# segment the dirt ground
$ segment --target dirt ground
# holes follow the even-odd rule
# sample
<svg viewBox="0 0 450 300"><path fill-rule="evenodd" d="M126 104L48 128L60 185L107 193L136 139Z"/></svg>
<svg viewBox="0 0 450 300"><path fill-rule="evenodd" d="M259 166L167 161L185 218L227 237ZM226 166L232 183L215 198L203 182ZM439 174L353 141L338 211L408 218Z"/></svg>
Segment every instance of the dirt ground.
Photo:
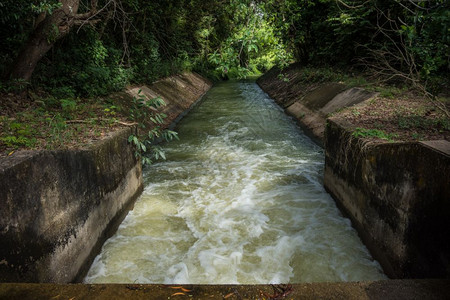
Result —
<svg viewBox="0 0 450 300"><path fill-rule="evenodd" d="M5 157L21 150L41 150L46 149L51 150L60 149L81 148L123 127L132 122L129 121L115 109L113 105L99 100L78 100L74 102L67 102L70 106L63 106L54 99L51 101L35 100L31 97L5 93L0 95L0 157Z"/></svg>
<svg viewBox="0 0 450 300"><path fill-rule="evenodd" d="M446 94L438 100L431 100L407 88L384 85L368 81L361 75L354 77L345 77L341 73L329 79L329 70L324 76L319 69L307 69L295 64L281 71L274 68L259 78L258 82L271 97L276 100L278 104L284 108L301 99L316 89L332 82L342 84L348 87L359 87L379 95L363 103L343 109L331 114L334 117L342 118L351 123L356 128L360 128L375 135L365 137L371 139L378 139L376 135L382 135L393 141L411 141L450 140L450 96Z"/></svg>
<svg viewBox="0 0 450 300"><path fill-rule="evenodd" d="M5 157L19 150L62 149L83 147L131 123L113 104L103 100L85 99L79 100L74 107L64 106L64 102L50 103L41 96L37 96L30 92L26 97L4 92L0 97L0 157ZM343 118L358 128L369 130L378 134L366 138L379 138L379 133L389 140L396 141L450 140L450 119L448 115L450 108L450 102L432 101L408 91L402 94L393 95L386 97L380 95L362 105L359 104L334 113L333 116ZM272 90L283 94L282 101L278 101L281 106L286 106L323 83L315 81L305 83L298 70L293 68L284 71L284 77L276 76L264 76L271 82L266 82Z"/></svg>
<svg viewBox="0 0 450 300"><path fill-rule="evenodd" d="M438 140L450 140L450 120L442 110L429 100L423 98L411 96L403 98L389 99L378 96L374 99L367 102L362 105L353 106L335 114L335 116L342 117L355 126L361 128L378 130L382 131L393 140L398 141L415 141Z"/></svg>

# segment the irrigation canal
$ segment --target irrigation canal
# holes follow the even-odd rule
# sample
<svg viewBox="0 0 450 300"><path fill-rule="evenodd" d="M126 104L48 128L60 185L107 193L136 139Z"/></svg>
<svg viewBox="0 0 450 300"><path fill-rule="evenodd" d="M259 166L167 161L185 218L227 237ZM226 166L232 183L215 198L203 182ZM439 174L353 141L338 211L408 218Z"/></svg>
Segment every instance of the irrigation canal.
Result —
<svg viewBox="0 0 450 300"><path fill-rule="evenodd" d="M146 169L144 176L146 188L114 236L107 241L91 267L85 279L86 283L250 284L377 280L386 278L377 262L373 260L348 220L342 216L332 199L322 187L323 150L304 135L293 119L289 117L252 81L229 81L215 85L202 100L178 125L180 140L165 145L167 160L155 164Z"/></svg>

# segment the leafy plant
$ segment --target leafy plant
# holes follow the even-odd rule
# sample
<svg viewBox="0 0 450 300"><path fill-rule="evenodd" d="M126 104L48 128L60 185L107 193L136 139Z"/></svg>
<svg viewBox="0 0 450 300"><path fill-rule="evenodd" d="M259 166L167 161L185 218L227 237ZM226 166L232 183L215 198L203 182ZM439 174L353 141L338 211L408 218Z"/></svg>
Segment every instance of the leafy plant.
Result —
<svg viewBox="0 0 450 300"><path fill-rule="evenodd" d="M25 123L14 121L10 122L9 123L7 119L3 119L3 127L6 129L2 136L0 134L0 141L6 145L6 146L11 148L16 149L20 147L24 147L33 148L38 140L33 136L36 132L30 125Z"/></svg>
<svg viewBox="0 0 450 300"><path fill-rule="evenodd" d="M4 82L0 82L0 92L4 92L8 93L13 92L24 90L26 88L30 86L30 83L22 79L13 79Z"/></svg>
<svg viewBox="0 0 450 300"><path fill-rule="evenodd" d="M62 3L54 0L52 1L40 1L36 4L31 3L31 9L34 13L38 14L43 13L52 14L52 12L56 9L60 8L62 5Z"/></svg>
<svg viewBox="0 0 450 300"><path fill-rule="evenodd" d="M406 129L419 128L423 129L440 128L443 130L450 130L450 123L449 119L444 117L432 119L427 119L420 115L402 116L400 115L398 118L398 124L400 128Z"/></svg>
<svg viewBox="0 0 450 300"><path fill-rule="evenodd" d="M166 129L161 129L161 126L167 116L165 114L158 112L158 108L165 106L166 104L162 98L158 97L150 99L144 96L139 89L137 97L133 97L132 104L129 113L131 119L138 122L138 126L142 129L147 129L145 134L139 135L130 135L127 141L135 145L135 156L142 159L141 160L143 164L151 164L154 160L158 160L159 158L166 159L165 154L161 147L156 144L161 140L168 141L179 138L176 132Z"/></svg>

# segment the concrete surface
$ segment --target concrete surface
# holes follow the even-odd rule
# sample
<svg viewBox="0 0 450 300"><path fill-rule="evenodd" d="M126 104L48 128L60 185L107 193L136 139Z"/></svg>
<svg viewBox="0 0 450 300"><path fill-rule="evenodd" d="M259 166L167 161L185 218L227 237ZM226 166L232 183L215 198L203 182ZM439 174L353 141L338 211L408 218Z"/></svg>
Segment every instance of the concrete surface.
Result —
<svg viewBox="0 0 450 300"><path fill-rule="evenodd" d="M121 92L115 94L111 96L119 100L122 106L127 109L132 101L133 97L139 98L139 93L145 98L150 99L158 97L162 98L166 104L166 106L159 108L158 111L167 115L162 127L166 128L174 125L202 96L205 93L211 88L212 83L198 74L189 72L169 77L155 82L149 85L132 86ZM146 125L145 131L151 128L155 125L148 120L140 120L140 122Z"/></svg>
<svg viewBox="0 0 450 300"><path fill-rule="evenodd" d="M294 64L281 72L290 81L286 81L277 76L281 73L275 68L274 68L259 78L257 82L262 89L282 107L285 109L286 113L294 117L307 135L322 148L324 144L324 135L326 123L326 118L331 114L344 108L360 103L376 96L378 93L369 92L359 88L349 88L341 83L332 82L324 83L308 86L298 78L301 73L301 69Z"/></svg>
<svg viewBox="0 0 450 300"><path fill-rule="evenodd" d="M133 129L127 128L117 132L85 149L79 150L35 151L23 151L0 161L0 282L72 282L92 258L93 252L104 242L110 231L115 229L124 214L142 190L142 171L140 163L134 156L134 150L127 140Z"/></svg>
<svg viewBox="0 0 450 300"><path fill-rule="evenodd" d="M450 181L448 177L450 173L450 155L444 153L443 142L403 143L380 142L376 143L367 143L363 139L351 137L352 126L338 118L329 118L325 137L325 158L324 185L327 191L333 196L343 212L347 214L374 258L380 262L386 274L392 278L450 278Z"/></svg>
<svg viewBox="0 0 450 300"><path fill-rule="evenodd" d="M0 160L0 282L55 282L62 283L75 282L84 277L87 270L106 239L113 234L142 190L142 168L140 162L134 157L134 148L127 141L130 134L136 134L136 128L126 128L82 149L50 151L20 151L9 157ZM128 107L140 89L146 98L160 97L168 104L159 111L167 115L164 126L168 127L175 123L212 85L209 81L194 73L186 73L162 79L149 86L130 87L126 91L110 96L122 101L123 107Z"/></svg>
<svg viewBox="0 0 450 300"><path fill-rule="evenodd" d="M70 284L66 285L48 284L0 284L0 299L20 300L25 299L68 299L72 300L85 299L109 299L222 299L232 300L240 299L328 299L387 300L392 299L399 300L403 299L412 300L419 300L432 299L441 300L450 299L450 280L391 280L389 281L337 283L312 283L285 285L159 285L121 284L106 284L92 285Z"/></svg>

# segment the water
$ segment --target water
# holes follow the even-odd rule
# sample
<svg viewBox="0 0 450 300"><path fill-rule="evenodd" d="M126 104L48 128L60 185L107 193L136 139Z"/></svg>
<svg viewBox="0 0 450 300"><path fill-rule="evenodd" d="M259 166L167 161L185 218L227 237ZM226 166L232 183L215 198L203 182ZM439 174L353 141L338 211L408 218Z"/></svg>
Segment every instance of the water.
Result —
<svg viewBox="0 0 450 300"><path fill-rule="evenodd" d="M224 82L212 88L201 103L177 127L181 139L166 146L168 160L153 165L145 171L145 190L114 236L105 243L101 253L95 260L85 280L88 283L132 283L223 284L240 283L245 284L270 283L375 280L386 278L377 262L373 260L348 220L342 216L331 198L322 188L323 151L306 137L292 120L253 82Z"/></svg>

